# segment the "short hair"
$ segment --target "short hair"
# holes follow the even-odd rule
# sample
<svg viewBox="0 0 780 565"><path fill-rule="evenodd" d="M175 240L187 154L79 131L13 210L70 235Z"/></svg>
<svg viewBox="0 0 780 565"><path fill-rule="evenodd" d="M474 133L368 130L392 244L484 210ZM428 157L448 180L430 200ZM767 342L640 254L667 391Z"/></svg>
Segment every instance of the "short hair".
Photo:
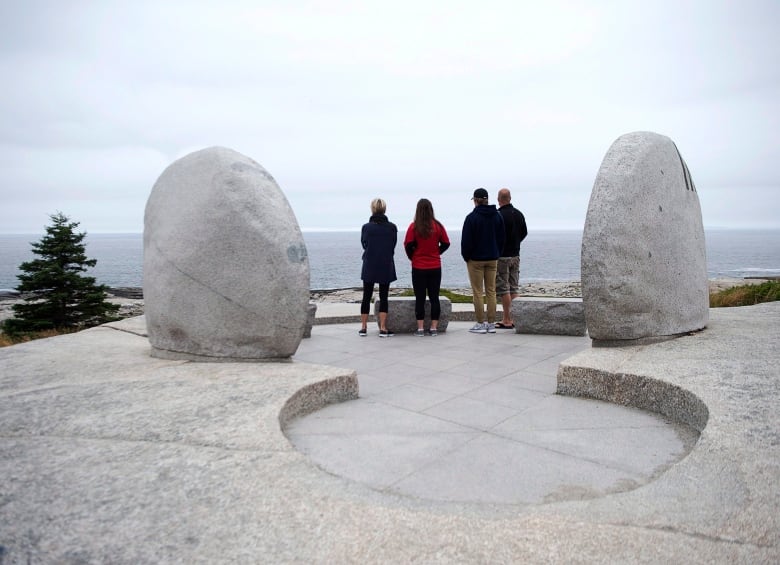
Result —
<svg viewBox="0 0 780 565"><path fill-rule="evenodd" d="M371 201L371 210L372 214L384 214L386 211L386 202L380 198L376 198Z"/></svg>
<svg viewBox="0 0 780 565"><path fill-rule="evenodd" d="M503 188L498 191L497 199L502 202L510 202L511 200L511 194L508 188Z"/></svg>

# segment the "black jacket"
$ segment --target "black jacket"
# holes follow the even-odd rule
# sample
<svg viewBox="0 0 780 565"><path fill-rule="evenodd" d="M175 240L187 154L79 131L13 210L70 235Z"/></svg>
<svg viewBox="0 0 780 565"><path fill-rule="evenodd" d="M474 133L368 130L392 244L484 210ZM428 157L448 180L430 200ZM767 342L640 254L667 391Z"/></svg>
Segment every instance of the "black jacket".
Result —
<svg viewBox="0 0 780 565"><path fill-rule="evenodd" d="M495 206L483 204L476 206L472 212L465 218L461 236L461 255L465 261L473 260L485 261L498 259L502 250L505 237L503 221Z"/></svg>
<svg viewBox="0 0 780 565"><path fill-rule="evenodd" d="M505 238L503 247L500 257L512 257L519 256L520 244L526 237L528 232L524 215L510 203L499 208L499 212L503 218L505 230Z"/></svg>
<svg viewBox="0 0 780 565"><path fill-rule="evenodd" d="M394 262L394 251L397 241L397 226L390 222L384 214L371 215L368 223L363 225L361 233L361 243L364 250L361 277L364 282L383 284L389 284L397 279Z"/></svg>

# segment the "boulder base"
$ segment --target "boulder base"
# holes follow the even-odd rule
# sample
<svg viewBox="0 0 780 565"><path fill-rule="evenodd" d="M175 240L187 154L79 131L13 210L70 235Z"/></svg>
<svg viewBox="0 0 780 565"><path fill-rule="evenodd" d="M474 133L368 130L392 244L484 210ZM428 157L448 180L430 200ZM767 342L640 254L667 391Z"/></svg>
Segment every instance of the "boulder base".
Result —
<svg viewBox="0 0 780 565"><path fill-rule="evenodd" d="M317 303L309 303L307 307L307 319L305 328L303 338L310 338L311 334L312 328L315 322L317 307Z"/></svg>
<svg viewBox="0 0 780 565"><path fill-rule="evenodd" d="M582 336L586 334L586 327L583 303L580 298L550 298L522 297L512 300L512 316L516 333Z"/></svg>
<svg viewBox="0 0 780 565"><path fill-rule="evenodd" d="M415 310L415 297L390 297L388 306L387 327L395 333L414 333L417 328L417 324ZM447 328L451 315L452 308L451 301L445 297L440 297L440 305L441 309L438 327L438 332L445 332ZM426 298L424 327L427 331L430 327L430 301ZM376 318L378 327L379 301L377 298L374 304L374 315Z"/></svg>

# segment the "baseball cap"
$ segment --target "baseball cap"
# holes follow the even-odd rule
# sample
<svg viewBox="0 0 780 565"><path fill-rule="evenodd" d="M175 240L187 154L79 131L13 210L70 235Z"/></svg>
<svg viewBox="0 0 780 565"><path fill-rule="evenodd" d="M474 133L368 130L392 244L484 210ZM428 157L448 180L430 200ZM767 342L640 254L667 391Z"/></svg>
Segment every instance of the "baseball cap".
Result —
<svg viewBox="0 0 780 565"><path fill-rule="evenodd" d="M472 199L487 199L488 197L488 193L486 189L482 188L478 188L474 191Z"/></svg>

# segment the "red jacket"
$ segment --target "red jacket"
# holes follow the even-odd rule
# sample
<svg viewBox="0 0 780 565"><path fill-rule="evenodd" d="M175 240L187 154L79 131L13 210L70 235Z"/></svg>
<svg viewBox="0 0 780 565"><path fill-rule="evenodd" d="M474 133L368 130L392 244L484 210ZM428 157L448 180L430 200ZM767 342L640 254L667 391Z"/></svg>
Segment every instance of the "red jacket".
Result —
<svg viewBox="0 0 780 565"><path fill-rule="evenodd" d="M404 246L412 262L412 268L417 269L434 269L441 268L441 255L450 245L450 241L446 230L442 224L435 220L430 236L427 238L419 238L415 232L414 226L414 222L409 224L404 241ZM412 245L413 251L409 253L411 242L417 245Z"/></svg>

